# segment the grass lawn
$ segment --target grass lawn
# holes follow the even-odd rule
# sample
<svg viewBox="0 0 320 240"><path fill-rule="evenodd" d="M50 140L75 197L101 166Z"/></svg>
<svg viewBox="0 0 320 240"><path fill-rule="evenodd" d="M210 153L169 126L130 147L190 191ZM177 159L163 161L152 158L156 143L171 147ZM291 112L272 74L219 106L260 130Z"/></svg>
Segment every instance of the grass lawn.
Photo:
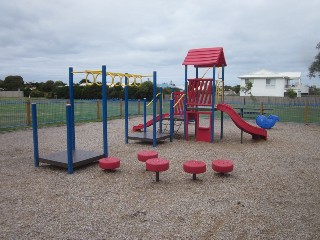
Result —
<svg viewBox="0 0 320 240"><path fill-rule="evenodd" d="M279 116L281 122L312 123L320 123L320 106L291 106L271 104L267 105L265 103L265 115L273 114ZM21 99L0 99L0 131L5 131L16 128L28 126L28 105L27 100ZM65 123L66 110L65 106L68 100L66 100L31 99L31 102L37 104L38 125L57 124ZM88 121L101 121L102 117L102 104L101 100L75 100L75 122ZM108 100L107 106L108 114L108 118L120 118L124 117L125 103L117 100ZM128 101L129 109L129 116L134 115L143 114L143 101L140 102L140 111L138 111L138 101ZM260 105L245 105L245 111L253 111L258 113L244 115L244 119L255 119L259 113ZM164 101L163 113L169 113L169 101ZM153 104L151 104L147 109L147 115L152 115ZM242 105L230 103L238 111ZM215 114L215 118L220 118L220 114Z"/></svg>

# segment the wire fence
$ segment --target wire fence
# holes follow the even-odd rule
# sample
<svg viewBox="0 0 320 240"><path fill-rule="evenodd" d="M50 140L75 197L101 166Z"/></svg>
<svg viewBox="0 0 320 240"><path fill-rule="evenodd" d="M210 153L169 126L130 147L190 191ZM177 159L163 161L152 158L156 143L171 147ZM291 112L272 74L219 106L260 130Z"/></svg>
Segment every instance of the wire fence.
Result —
<svg viewBox="0 0 320 240"><path fill-rule="evenodd" d="M31 100L0 100L0 131L6 131L31 126L31 103L37 103L37 109L38 125L41 126L53 124L64 124L66 121L66 108L67 100L47 100L49 99ZM298 103L251 103L244 105L239 102L226 102L238 111L243 110L243 119L255 119L258 115L263 114L267 116L271 114L279 116L281 122L308 123L320 124L320 104ZM102 121L102 100L75 100L75 122ZM124 101L120 100L108 100L107 105L108 119L120 118L124 118ZM129 100L128 105L129 116L137 116L143 114L143 101L137 100ZM169 113L169 101L164 101L163 106L163 113ZM147 109L147 115L152 115L152 103ZM216 118L220 118L220 114L216 114Z"/></svg>

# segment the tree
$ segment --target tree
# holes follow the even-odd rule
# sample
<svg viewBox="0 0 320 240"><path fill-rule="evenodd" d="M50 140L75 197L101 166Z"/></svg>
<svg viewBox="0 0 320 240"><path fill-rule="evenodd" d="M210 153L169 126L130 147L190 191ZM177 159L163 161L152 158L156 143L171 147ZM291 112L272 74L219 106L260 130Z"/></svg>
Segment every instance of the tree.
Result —
<svg viewBox="0 0 320 240"><path fill-rule="evenodd" d="M45 96L44 93L36 89L35 89L31 91L30 96L31 97L44 97Z"/></svg>
<svg viewBox="0 0 320 240"><path fill-rule="evenodd" d="M2 86L7 90L15 91L19 89L23 89L24 87L24 81L22 77L20 76L7 76L3 82Z"/></svg>
<svg viewBox="0 0 320 240"><path fill-rule="evenodd" d="M43 91L48 93L53 91L54 86L54 82L53 80L50 80L46 81L43 85L42 89Z"/></svg>
<svg viewBox="0 0 320 240"><path fill-rule="evenodd" d="M290 98L293 99L297 97L297 93L292 89L291 88L286 91L286 95Z"/></svg>
<svg viewBox="0 0 320 240"><path fill-rule="evenodd" d="M251 81L246 81L245 85L244 87L240 87L240 89L243 93L244 92L245 95L249 94L251 97L251 94L252 96L251 91L253 84Z"/></svg>
<svg viewBox="0 0 320 240"><path fill-rule="evenodd" d="M59 80L54 82L54 87L61 87L67 85L65 83Z"/></svg>
<svg viewBox="0 0 320 240"><path fill-rule="evenodd" d="M88 83L91 83L91 81L87 79L88 80L84 79L81 79L79 82L79 84L86 83L84 84Z"/></svg>
<svg viewBox="0 0 320 240"><path fill-rule="evenodd" d="M314 85L315 86L310 86L309 91L309 95L320 95L320 88L318 88Z"/></svg>
<svg viewBox="0 0 320 240"><path fill-rule="evenodd" d="M320 78L320 41L315 48L319 50L319 51L317 55L316 54L314 62L310 65L309 70L309 78L315 78L317 73Z"/></svg>
<svg viewBox="0 0 320 240"><path fill-rule="evenodd" d="M240 85L237 85L233 87L232 86L232 90L237 94L239 94L240 90Z"/></svg>
<svg viewBox="0 0 320 240"><path fill-rule="evenodd" d="M246 81L245 85L244 87L240 87L240 90L244 92L246 96L248 94L249 94L252 101L256 101L256 98L252 95L251 91L253 84L251 81ZM245 104L245 98L243 99L244 101L244 106Z"/></svg>
<svg viewBox="0 0 320 240"><path fill-rule="evenodd" d="M151 100L153 97L153 83L150 81L145 81L147 82L143 82L139 87L137 93L137 98L140 99L146 98L147 100Z"/></svg>

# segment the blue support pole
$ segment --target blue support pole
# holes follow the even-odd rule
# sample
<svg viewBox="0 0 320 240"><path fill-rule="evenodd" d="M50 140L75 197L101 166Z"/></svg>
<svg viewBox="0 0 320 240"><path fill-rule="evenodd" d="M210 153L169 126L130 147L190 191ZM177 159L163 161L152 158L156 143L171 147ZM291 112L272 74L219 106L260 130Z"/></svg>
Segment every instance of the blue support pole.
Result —
<svg viewBox="0 0 320 240"><path fill-rule="evenodd" d="M173 140L174 126L174 101L172 98L170 101L170 142L174 141Z"/></svg>
<svg viewBox="0 0 320 240"><path fill-rule="evenodd" d="M187 136L186 137L187 126L188 122L186 121L187 101L187 97L188 97L187 93L188 89L186 88L188 88L187 81L187 65L185 65L185 86L184 95L185 93L184 100L184 140L186 140Z"/></svg>
<svg viewBox="0 0 320 240"><path fill-rule="evenodd" d="M162 118L163 110L162 106L163 102L162 100L163 100L162 98L163 90L161 86L160 89L159 106L160 104L159 109L160 118L159 125L159 132L162 133L162 123L163 119Z"/></svg>
<svg viewBox="0 0 320 240"><path fill-rule="evenodd" d="M214 118L215 110L215 99L216 87L215 80L216 70L214 65L213 67L212 90L212 104L211 109L212 107L211 112L211 143L214 143L214 122L215 116Z"/></svg>
<svg viewBox="0 0 320 240"><path fill-rule="evenodd" d="M156 122L156 102L157 82L156 78L157 80L157 73L155 70L153 73L153 147L156 147L156 127L157 129Z"/></svg>
<svg viewBox="0 0 320 240"><path fill-rule="evenodd" d="M128 79L126 75L125 78L125 90L124 88L125 92L125 143L128 144L128 128L129 124L128 119L129 119L128 108Z"/></svg>
<svg viewBox="0 0 320 240"><path fill-rule="evenodd" d="M144 106L144 114L143 119L144 129L144 133L148 132L147 131L147 129L146 122L147 122L146 118L147 112L147 101L145 97L143 102Z"/></svg>
<svg viewBox="0 0 320 240"><path fill-rule="evenodd" d="M32 103L32 120L33 136L34 154L34 163L35 167L39 167L39 156L38 139L38 130L37 117L37 113L36 104L34 103Z"/></svg>
<svg viewBox="0 0 320 240"><path fill-rule="evenodd" d="M221 128L220 133L220 140L224 139L223 138L223 131L224 125L223 127L224 119L224 114L222 110L221 112L221 119L220 117L221 121L220 119L221 125L220 123ZM224 66L222 66L222 89L223 87L224 88ZM223 102L221 103L224 103L224 96L222 96ZM224 89L223 88L222 95L223 93L224 95Z"/></svg>
<svg viewBox="0 0 320 240"><path fill-rule="evenodd" d="M67 104L66 107L66 113L67 131L67 151L68 169L68 173L71 174L73 173L73 154L72 143L73 145L72 139L73 135L72 134L72 126L73 128L72 121L72 106L71 104Z"/></svg>
<svg viewBox="0 0 320 240"><path fill-rule="evenodd" d="M196 67L196 78L198 78L199 74L199 69L200 68Z"/></svg>
<svg viewBox="0 0 320 240"><path fill-rule="evenodd" d="M71 107L71 118L70 120L72 132L71 131L72 137L72 149L75 150L75 126L74 109L74 99L73 82L73 68L71 67L69 67L69 99Z"/></svg>
<svg viewBox="0 0 320 240"><path fill-rule="evenodd" d="M106 79L107 75L106 71L106 67L104 64L102 67L102 106L103 116L102 120L103 124L103 149L104 157L108 157L108 140L107 135L108 137L107 130L107 90Z"/></svg>

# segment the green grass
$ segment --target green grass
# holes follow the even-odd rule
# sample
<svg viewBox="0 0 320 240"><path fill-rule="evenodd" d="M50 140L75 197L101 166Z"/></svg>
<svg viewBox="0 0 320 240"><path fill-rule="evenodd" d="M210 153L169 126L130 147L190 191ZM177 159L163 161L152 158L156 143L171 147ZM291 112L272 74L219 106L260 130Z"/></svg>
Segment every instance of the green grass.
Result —
<svg viewBox="0 0 320 240"><path fill-rule="evenodd" d="M281 122L312 123L320 124L320 106L289 106L273 104L268 104L263 107L271 109L265 111L266 115L273 114L279 116ZM0 131L8 131L18 129L22 127L28 127L27 120L27 101L19 99L0 99ZM37 109L38 125L40 126L56 124L65 124L66 120L66 106L67 100L31 99L31 102L37 103ZM75 100L75 121L79 122L102 121L102 103L100 99L98 104L96 100ZM108 100L107 106L108 114L108 119L123 118L124 114L125 104L123 100L122 104L122 110L120 113L120 102L118 101ZM143 101L140 102L140 112L138 112L138 101L129 101L129 116L143 114ZM253 108L258 112L260 108L260 105L245 105L248 111ZM169 101L165 101L163 108L163 113L169 113ZM255 119L258 114L244 115L244 119ZM152 103L147 109L147 115L152 115ZM238 104L229 104L236 108L244 107ZM216 118L220 118L220 114L215 114Z"/></svg>

